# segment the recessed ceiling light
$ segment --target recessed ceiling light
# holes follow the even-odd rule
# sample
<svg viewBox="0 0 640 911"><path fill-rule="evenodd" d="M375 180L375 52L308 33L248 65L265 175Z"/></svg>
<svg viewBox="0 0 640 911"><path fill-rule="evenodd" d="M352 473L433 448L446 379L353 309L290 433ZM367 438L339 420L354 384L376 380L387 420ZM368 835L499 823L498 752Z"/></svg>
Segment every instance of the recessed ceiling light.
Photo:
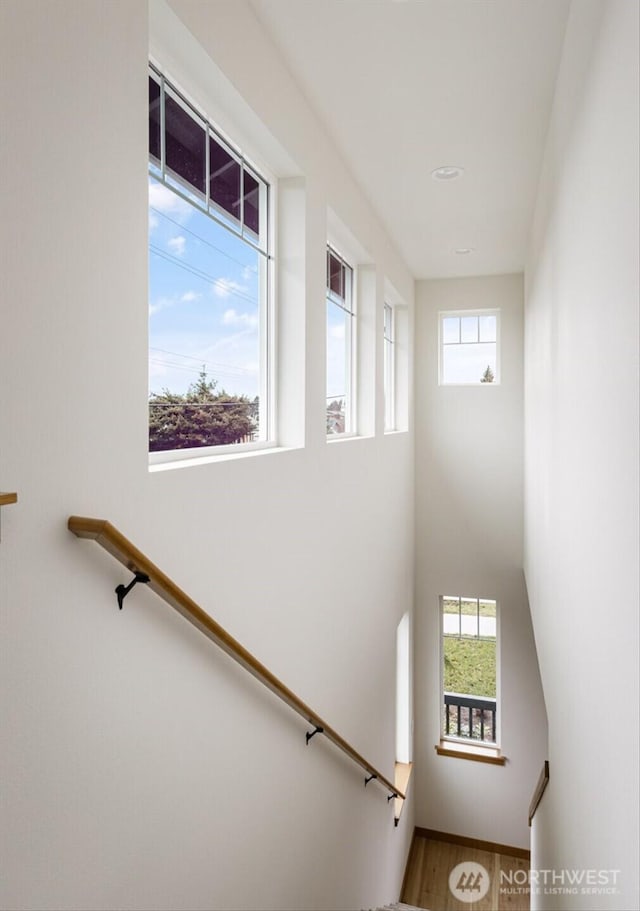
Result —
<svg viewBox="0 0 640 911"><path fill-rule="evenodd" d="M459 255L466 255L471 253L474 252L474 248L464 247L460 247L462 248L457 248L455 249L455 253Z"/></svg>
<svg viewBox="0 0 640 911"><path fill-rule="evenodd" d="M456 179L463 175L464 169L457 166L441 166L432 171L431 175L434 179L446 181Z"/></svg>

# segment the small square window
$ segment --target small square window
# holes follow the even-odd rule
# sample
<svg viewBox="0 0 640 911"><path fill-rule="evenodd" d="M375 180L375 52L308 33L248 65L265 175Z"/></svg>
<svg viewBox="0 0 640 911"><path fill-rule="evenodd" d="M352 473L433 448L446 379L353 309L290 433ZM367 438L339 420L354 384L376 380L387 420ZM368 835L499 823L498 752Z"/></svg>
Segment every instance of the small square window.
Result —
<svg viewBox="0 0 640 911"><path fill-rule="evenodd" d="M457 385L498 384L500 380L499 359L499 311L465 311L454 313L441 313L439 321L439 385Z"/></svg>

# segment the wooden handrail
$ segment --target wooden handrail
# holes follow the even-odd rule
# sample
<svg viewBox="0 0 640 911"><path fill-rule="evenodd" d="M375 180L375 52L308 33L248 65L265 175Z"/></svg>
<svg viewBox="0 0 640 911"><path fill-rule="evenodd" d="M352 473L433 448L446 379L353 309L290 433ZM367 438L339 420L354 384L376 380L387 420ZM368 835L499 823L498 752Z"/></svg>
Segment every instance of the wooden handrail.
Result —
<svg viewBox="0 0 640 911"><path fill-rule="evenodd" d="M17 492L0 492L0 506L8 505L16 503L18 499Z"/></svg>
<svg viewBox="0 0 640 911"><path fill-rule="evenodd" d="M549 780L549 761L545 760L536 788L532 797L529 809L529 826L531 826L533 817L540 802Z"/></svg>
<svg viewBox="0 0 640 911"><path fill-rule="evenodd" d="M321 728L324 735L364 770L368 777L372 776L394 795L403 800L406 796L362 756L328 724L287 687L156 566L107 520L73 516L68 519L68 529L78 537L94 540L130 571L147 575L149 587L160 597L301 716L316 728Z"/></svg>

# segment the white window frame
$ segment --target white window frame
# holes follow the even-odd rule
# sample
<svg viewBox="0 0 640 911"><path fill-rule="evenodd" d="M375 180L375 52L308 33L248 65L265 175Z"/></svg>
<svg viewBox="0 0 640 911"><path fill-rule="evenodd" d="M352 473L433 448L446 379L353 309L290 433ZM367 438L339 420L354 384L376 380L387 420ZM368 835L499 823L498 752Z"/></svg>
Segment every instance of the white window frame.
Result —
<svg viewBox="0 0 640 911"><path fill-rule="evenodd" d="M440 674L438 698L438 725L439 739L441 743L460 746L467 748L500 752L502 713L501 705L500 666L500 605L496 598L476 596L454 595L441 595L438 602L439 612L439 660ZM496 674L496 701L495 741L484 741L467 737L461 737L445 734L442 723L445 687L444 686L444 601L453 599L480 601L495 603L496 613L496 637L495 652Z"/></svg>
<svg viewBox="0 0 640 911"><path fill-rule="evenodd" d="M396 431L396 308L385 300L383 307L383 359L384 381L384 430L386 433Z"/></svg>
<svg viewBox="0 0 640 911"><path fill-rule="evenodd" d="M325 304L332 304L341 308L347 316L345 339L345 357L347 362L345 368L345 430L340 433L326 433L327 442L356 436L357 363L357 270L336 248L330 241L326 244L327 266ZM345 267L345 276L349 279L346 283L343 299L329 289L328 257L330 253ZM336 396L332 395L326 398L326 408ZM325 345L325 361L328 350L328 336ZM327 325L327 315L325 310L325 328Z"/></svg>
<svg viewBox="0 0 640 911"><path fill-rule="evenodd" d="M161 131L161 161L148 153L148 174L249 246L258 253L260 268L266 273L260 282L259 323L261 368L259 386L260 412L260 438L255 441L151 452L147 453L150 467L176 462L192 463L197 460L209 460L276 447L276 378L275 252L277 197L277 179L263 165L258 169L212 122L162 71L154 62L149 62L148 73L160 85L162 93L169 88L170 95L193 119L202 124L207 137L206 148L207 169L204 197L194 187L190 188L166 166L165 149L164 108L162 104ZM243 225L242 212L244 197L241 192L241 213L239 227L234 229L232 216L218 211L218 206L209 197L209 136L234 157L248 174L265 185L265 205L259 215L265 232L265 243L263 247L249 235L254 233Z"/></svg>
<svg viewBox="0 0 640 911"><path fill-rule="evenodd" d="M501 382L501 322L499 309L476 309L472 310L464 310L442 311L438 312L438 380L440 386L499 386ZM444 336L443 325L444 319L455 318L461 319L471 317L478 317L495 316L496 320L496 368L494 380L489 383L483 383L479 380L472 382L450 382L444 380L444 347L457 345L462 346L469 346L483 343L479 342L468 342L444 343Z"/></svg>

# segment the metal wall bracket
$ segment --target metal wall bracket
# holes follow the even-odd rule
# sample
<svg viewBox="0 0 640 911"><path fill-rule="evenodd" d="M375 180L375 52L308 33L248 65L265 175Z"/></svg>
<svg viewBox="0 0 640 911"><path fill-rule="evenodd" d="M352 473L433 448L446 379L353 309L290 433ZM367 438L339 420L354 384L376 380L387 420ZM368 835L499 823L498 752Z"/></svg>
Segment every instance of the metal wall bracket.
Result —
<svg viewBox="0 0 640 911"><path fill-rule="evenodd" d="M365 788L371 780L377 779L378 776L376 774L372 774L367 777L365 777L365 782L364 780Z"/></svg>
<svg viewBox="0 0 640 911"><path fill-rule="evenodd" d="M149 583L150 580L148 576L142 572L136 571L132 580L127 587L123 584L118 585L115 590L117 597L119 609L121 610L123 606L123 601L126 596L137 583Z"/></svg>
<svg viewBox="0 0 640 911"><path fill-rule="evenodd" d="M316 726L313 732L306 732L306 744L308 745L310 740L318 733L324 733L324 728L320 726Z"/></svg>
<svg viewBox="0 0 640 911"><path fill-rule="evenodd" d="M387 800L388 802L393 799L398 797L397 793L393 792L387 797Z"/></svg>

